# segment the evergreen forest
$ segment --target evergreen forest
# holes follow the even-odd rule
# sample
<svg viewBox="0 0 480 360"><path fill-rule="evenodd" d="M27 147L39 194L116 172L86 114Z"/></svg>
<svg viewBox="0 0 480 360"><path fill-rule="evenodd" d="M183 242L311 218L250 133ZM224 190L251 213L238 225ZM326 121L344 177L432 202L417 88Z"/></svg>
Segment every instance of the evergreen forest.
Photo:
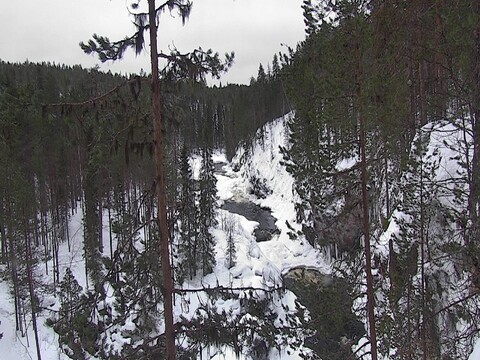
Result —
<svg viewBox="0 0 480 360"><path fill-rule="evenodd" d="M0 292L0 349L17 348L22 359L290 359L357 360L472 359L480 323L480 1L468 0L303 0L306 39L282 53L273 54L270 64L260 64L249 85L207 85L207 74L217 78L235 64L234 52L222 58L212 50L195 49L188 53L163 53L155 47L162 17L175 11L187 25L192 1L144 1L148 8L133 4L130 9L135 31L117 42L96 34L79 47L102 62L121 61L124 51L150 52L152 69L149 73L122 75L60 64L0 62ZM274 217L273 228L262 229L261 210ZM230 210L248 204L248 211Z"/></svg>

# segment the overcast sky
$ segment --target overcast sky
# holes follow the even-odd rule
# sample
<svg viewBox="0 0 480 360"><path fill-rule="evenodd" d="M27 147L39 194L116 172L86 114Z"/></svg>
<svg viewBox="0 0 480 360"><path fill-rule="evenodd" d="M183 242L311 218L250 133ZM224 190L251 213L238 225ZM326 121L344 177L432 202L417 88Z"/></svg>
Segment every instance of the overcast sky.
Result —
<svg viewBox="0 0 480 360"><path fill-rule="evenodd" d="M223 55L226 52L235 51L235 63L230 72L222 77L222 83L249 83L250 77L256 75L259 63L266 64L271 61L273 54L281 51L286 52L285 44L293 47L304 38L304 28L301 5L303 0L194 0L192 13L186 26L182 27L180 18L164 14L160 21L159 45L164 51L174 44L182 53L200 46L204 49L211 48ZM5 61L20 62L27 60L34 62L47 61L71 65L80 64L85 67L92 67L100 63L95 57L84 54L78 45L80 41L88 41L93 33L106 36L113 40L117 40L133 33L134 29L127 11L127 6L132 0L20 0L16 1L4 1L0 13L0 59ZM100 65L102 69L125 73L137 73L142 69L149 72L148 52L137 57L130 51L121 62Z"/></svg>

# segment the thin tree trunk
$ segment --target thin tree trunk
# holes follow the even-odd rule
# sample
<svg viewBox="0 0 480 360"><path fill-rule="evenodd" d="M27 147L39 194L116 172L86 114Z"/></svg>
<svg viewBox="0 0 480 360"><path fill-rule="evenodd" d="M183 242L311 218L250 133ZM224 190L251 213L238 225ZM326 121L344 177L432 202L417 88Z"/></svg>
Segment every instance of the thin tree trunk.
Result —
<svg viewBox="0 0 480 360"><path fill-rule="evenodd" d="M68 204L66 203L64 208L65 224L65 235L67 240L68 248L68 252L71 252L70 236L69 225L69 217Z"/></svg>
<svg viewBox="0 0 480 360"><path fill-rule="evenodd" d="M361 179L362 201L363 215L364 237L365 245L366 267L367 293L367 305L369 328L371 347L372 360L377 360L377 347L375 323L374 305L374 290L372 272L370 242L369 216L368 201L366 156L366 150L365 152L366 142L365 125L363 116L360 112L359 116L360 126L360 142L361 164Z"/></svg>
<svg viewBox="0 0 480 360"><path fill-rule="evenodd" d="M411 298L412 280L412 276L408 275L407 296L407 312L406 316L407 326L407 353L408 351L407 359L411 359L412 357L412 343L411 316Z"/></svg>
<svg viewBox="0 0 480 360"><path fill-rule="evenodd" d="M101 255L102 253L103 255L103 247L104 249L103 242L103 203L101 195L99 190L98 201L98 223L99 221L98 228L98 241L99 241L98 245L98 249Z"/></svg>
<svg viewBox="0 0 480 360"><path fill-rule="evenodd" d="M152 75L152 110L154 133L154 146L156 166L156 187L158 207L158 212L157 219L160 232L160 251L164 291L164 312L165 324L166 356L167 360L174 360L176 357L175 340L175 332L173 318L173 287L172 272L169 253L169 233L166 209L166 202L164 170L164 154L160 102L160 90L158 60L157 37L157 20L155 4L155 0L148 0L149 12L151 69Z"/></svg>
<svg viewBox="0 0 480 360"><path fill-rule="evenodd" d="M435 111L438 118L444 118L446 114L446 92L447 92L445 84L445 66L444 43L443 39L444 37L444 22L442 16L444 5L445 7L444 0L438 0L435 4L435 44L436 50L434 56L434 68L435 90L435 97L439 100L435 103L436 107Z"/></svg>
<svg viewBox="0 0 480 360"><path fill-rule="evenodd" d="M7 257L7 238L5 228L5 221L4 206L3 197L4 196L0 195L0 231L1 251L1 262L3 263Z"/></svg>
<svg viewBox="0 0 480 360"><path fill-rule="evenodd" d="M10 224L8 231L9 247L10 261L10 265L13 285L14 301L15 313L16 331L22 330L19 302L18 280L17 263L13 238L13 230Z"/></svg>
<svg viewBox="0 0 480 360"><path fill-rule="evenodd" d="M473 75L473 94L471 115L472 117L473 145L472 168L472 177L469 191L468 208L471 224L471 229L469 239L475 243L470 244L472 261L472 279L473 291L478 291L480 288L480 268L479 259L473 250L479 247L480 226L480 176L477 175L480 173L480 58L480 24L474 30L474 37L476 45L472 55L474 68ZM476 0L474 7L474 11L477 16L480 16L480 0Z"/></svg>
<svg viewBox="0 0 480 360"><path fill-rule="evenodd" d="M27 229L25 229L25 236L24 240L25 240L26 251L27 259L26 257L27 273L27 277L29 290L30 302L31 306L32 322L33 328L36 347L37 357L38 360L41 360L41 354L39 338L38 333L36 311L37 307L34 292L33 278L32 271L32 260L31 245L29 237L27 233Z"/></svg>
<svg viewBox="0 0 480 360"><path fill-rule="evenodd" d="M107 196L108 196L107 200L109 205L108 210L109 228L109 239L110 257L112 261L113 259L113 243L112 224L111 209L112 203L110 200L110 193L109 191Z"/></svg>
<svg viewBox="0 0 480 360"><path fill-rule="evenodd" d="M58 241L55 241L54 244L55 251L55 255L53 260L55 264L54 269L55 277L57 280L57 285L60 281L60 277L59 260L59 245Z"/></svg>
<svg viewBox="0 0 480 360"><path fill-rule="evenodd" d="M420 245L421 279L421 303L422 312L421 339L422 343L423 359L427 359L427 351L426 328L426 314L425 291L425 236L424 223L425 219L424 212L424 193L423 188L424 184L423 173L423 162L421 159L420 170Z"/></svg>
<svg viewBox="0 0 480 360"><path fill-rule="evenodd" d="M366 265L367 299L367 307L372 360L377 360L377 345L374 307L375 309L374 296L374 291L371 260L370 237L369 216L368 195L367 184L368 178L366 160L366 128L362 105L362 90L363 72L361 63L361 52L359 44L357 42L357 55L356 94L358 105L359 139L360 155L361 183L364 234Z"/></svg>
<svg viewBox="0 0 480 360"><path fill-rule="evenodd" d="M46 239L46 235L44 233L43 217L43 213L40 209L39 215L40 213L40 223L39 225L37 221L35 221L35 226L36 230L40 226L40 235L42 239L41 242L44 248L45 267L46 275L50 274L49 273L48 266L48 254L49 252L48 243Z"/></svg>
<svg viewBox="0 0 480 360"><path fill-rule="evenodd" d="M389 190L390 192L389 181L388 160L388 152L387 147L388 145L386 141L384 143L384 160L385 180L385 184L386 204L386 219L387 221L390 216L391 211L390 206L390 197Z"/></svg>
<svg viewBox="0 0 480 360"><path fill-rule="evenodd" d="M425 287L425 220L424 211L425 213L424 204L424 190L423 155L423 148L422 139L420 139L420 146L422 147L419 155L420 157L420 235L419 233L420 241L420 249L421 283L421 301L422 315L421 336L423 359L427 359L426 321ZM427 123L427 116L425 106L425 87L424 62L420 62L419 67L419 82L420 96L419 101L420 123L421 127Z"/></svg>

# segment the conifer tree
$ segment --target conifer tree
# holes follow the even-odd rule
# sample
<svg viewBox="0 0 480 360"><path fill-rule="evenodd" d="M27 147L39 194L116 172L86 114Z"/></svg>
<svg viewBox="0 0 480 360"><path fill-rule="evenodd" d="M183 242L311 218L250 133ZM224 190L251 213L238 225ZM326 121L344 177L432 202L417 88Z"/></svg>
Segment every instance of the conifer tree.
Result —
<svg viewBox="0 0 480 360"><path fill-rule="evenodd" d="M210 273L213 269L215 265L215 255L214 250L215 244L211 229L217 225L216 214L216 204L217 198L216 179L214 175L214 166L210 147L206 146L202 151L202 166L200 174L199 226L198 253L199 264L202 271L203 275Z"/></svg>
<svg viewBox="0 0 480 360"><path fill-rule="evenodd" d="M272 62L272 74L273 78L277 78L279 76L280 72L280 65L279 61L278 56L277 54L274 54Z"/></svg>
<svg viewBox="0 0 480 360"><path fill-rule="evenodd" d="M54 324L55 329L59 335L59 342L63 348L63 351L74 358L80 358L84 356L84 350L82 349L81 340L75 328L75 317L81 313L80 307L82 306L81 299L82 287L79 285L70 268L67 267L63 279L60 284L60 290L59 294L61 307L60 305L59 320Z"/></svg>
<svg viewBox="0 0 480 360"><path fill-rule="evenodd" d="M226 258L227 268L231 268L235 265L236 261L236 253L235 236L237 224L233 215L229 214L223 216L221 222L222 220L222 228L225 233L227 242L226 254L225 252Z"/></svg>
<svg viewBox="0 0 480 360"><path fill-rule="evenodd" d="M264 68L262 64L260 62L257 74L257 83L261 84L265 84L267 81L267 75Z"/></svg>
<svg viewBox="0 0 480 360"><path fill-rule="evenodd" d="M160 91L160 75L172 80L191 78L195 80L204 80L205 74L209 73L217 77L233 63L233 54L227 54L225 64L220 61L218 53L214 54L211 50L204 51L200 48L188 54L182 54L175 49L169 54L165 54L158 51L157 37L158 23L161 14L166 10L178 12L183 22L189 17L193 2L187 0L169 1L157 6L157 0L147 0L148 10L144 11L139 10L139 3L132 4L132 10L136 31L133 35L117 42L111 42L108 38L96 35L87 44L83 43L79 44L85 52L98 54L100 61L116 60L121 59L125 51L129 48L133 48L137 54L143 51L144 43L144 33L148 30L150 43L152 94L151 100L152 108L152 118L154 133L154 151L156 166L157 217L160 234L159 251L161 259L163 286L165 290L164 299L165 333L166 338L167 360L175 360L175 337L173 317L173 283L169 249L170 245L165 188L164 156L161 109L162 97ZM166 59L166 67L160 72L159 65L159 58Z"/></svg>
<svg viewBox="0 0 480 360"><path fill-rule="evenodd" d="M180 196L180 237L178 247L178 251L180 259L179 270L180 279L190 278L191 279L196 275L197 267L198 227L198 214L196 194L194 190L193 175L190 165L187 147L184 145L182 149L180 168L180 179L181 183Z"/></svg>

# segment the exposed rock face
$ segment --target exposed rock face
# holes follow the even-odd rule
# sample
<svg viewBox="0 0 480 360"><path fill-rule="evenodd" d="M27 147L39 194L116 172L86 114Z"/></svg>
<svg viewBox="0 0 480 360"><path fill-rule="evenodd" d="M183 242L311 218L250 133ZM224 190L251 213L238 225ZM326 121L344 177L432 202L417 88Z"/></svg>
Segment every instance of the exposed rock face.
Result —
<svg viewBox="0 0 480 360"><path fill-rule="evenodd" d="M310 348L322 359L337 360L342 360L352 357L351 345L355 343L364 335L365 331L363 324L358 320L351 310L353 300L351 298L347 290L347 283L342 279L323 274L313 268L298 267L290 270L283 276L285 287L295 293L300 303L310 311L310 320L303 325L312 330L314 334L306 339L305 345Z"/></svg>
<svg viewBox="0 0 480 360"><path fill-rule="evenodd" d="M347 193L343 197L344 204L336 214L321 213L313 211L313 223L310 227L304 224L302 230L307 240L312 246L319 245L323 247L332 247L336 249L333 254L337 253L341 254L345 252L354 252L360 250L360 240L363 234L363 223L362 210L360 202L356 196Z"/></svg>
<svg viewBox="0 0 480 360"><path fill-rule="evenodd" d="M305 267L296 267L289 270L284 276L284 284L286 288L290 289L294 288L297 284L299 282L305 285L315 285L320 287L331 286L333 283L333 277L329 275L321 274L318 270L312 269Z"/></svg>

